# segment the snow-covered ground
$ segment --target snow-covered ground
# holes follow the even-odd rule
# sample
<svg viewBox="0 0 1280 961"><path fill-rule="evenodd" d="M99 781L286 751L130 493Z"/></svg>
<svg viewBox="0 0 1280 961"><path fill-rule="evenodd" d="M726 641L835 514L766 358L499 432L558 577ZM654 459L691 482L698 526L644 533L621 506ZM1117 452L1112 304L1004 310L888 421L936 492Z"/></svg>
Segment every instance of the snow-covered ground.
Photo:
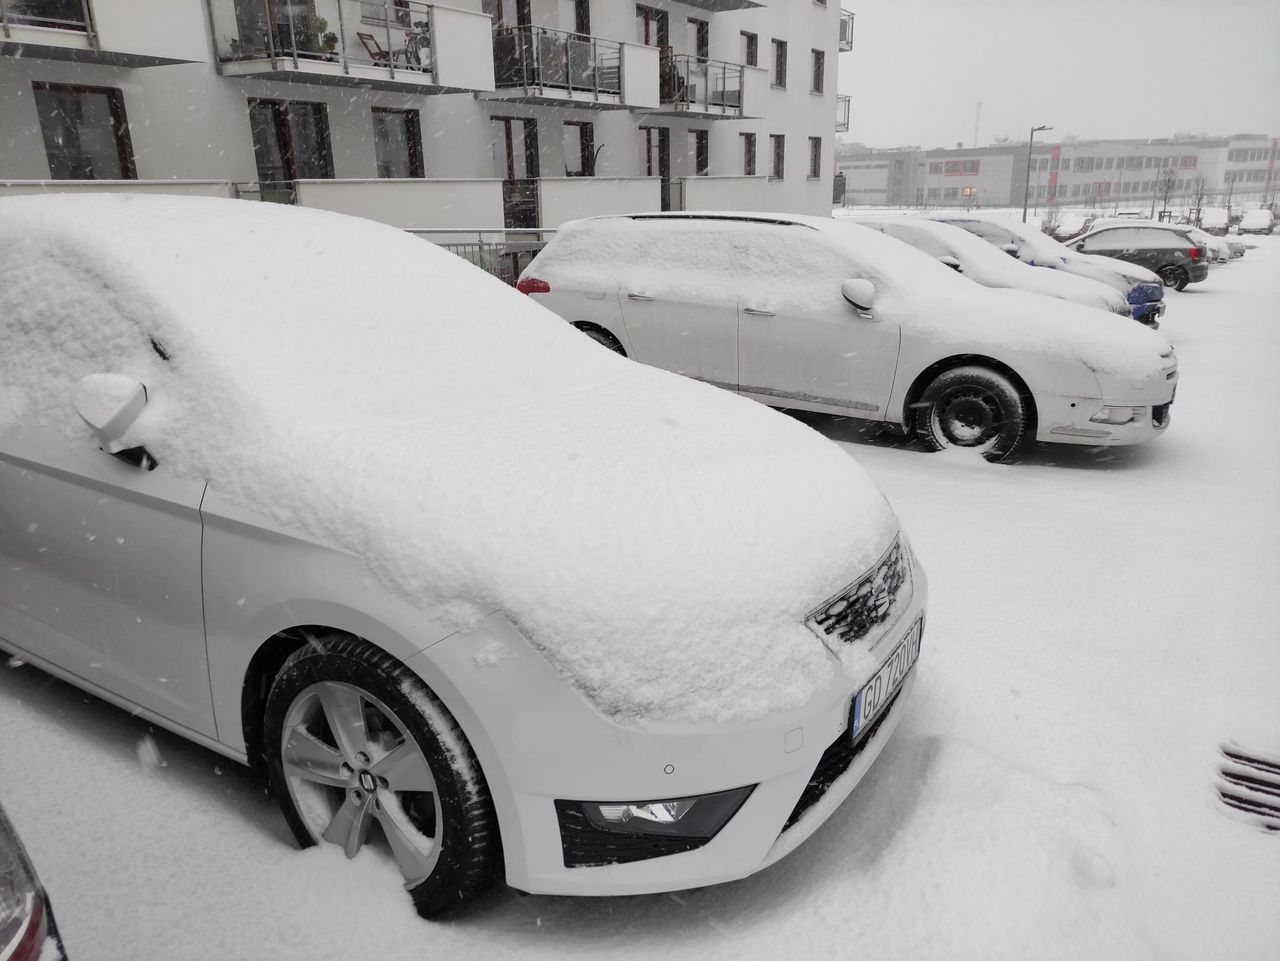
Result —
<svg viewBox="0 0 1280 961"><path fill-rule="evenodd" d="M0 792L48 887L73 961L379 958L634 958L1171 959L1273 961L1280 956L1280 840L1227 815L1212 787L1222 743L1280 756L1280 419L1280 236L1275 236L1171 299L1163 328L1179 352L1181 379L1168 436L1137 449L1039 448L1008 467L961 454L936 455L835 418L805 416L866 467L894 504L931 577L931 604L916 696L890 746L860 788L812 839L776 866L742 882L672 895L605 899L524 897L502 889L454 920L433 924L418 919L391 863L368 851L350 863L335 849L295 851L279 812L234 765L25 666L0 671Z"/></svg>

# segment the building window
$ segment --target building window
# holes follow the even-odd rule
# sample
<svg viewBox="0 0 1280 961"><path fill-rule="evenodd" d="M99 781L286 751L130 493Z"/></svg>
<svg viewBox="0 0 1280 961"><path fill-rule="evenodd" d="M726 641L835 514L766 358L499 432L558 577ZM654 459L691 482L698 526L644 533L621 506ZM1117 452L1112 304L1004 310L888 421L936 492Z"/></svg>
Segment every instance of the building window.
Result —
<svg viewBox="0 0 1280 961"><path fill-rule="evenodd" d="M940 160L935 162L930 162L928 166L928 174L942 174L943 170L943 164Z"/></svg>
<svg viewBox="0 0 1280 961"><path fill-rule="evenodd" d="M298 102L251 98L249 104L251 132L259 183L270 189L280 189L278 185L300 179L331 179L334 175L326 106L322 103Z"/></svg>
<svg viewBox="0 0 1280 961"><path fill-rule="evenodd" d="M773 38L772 42L773 52L773 64L772 83L774 87L786 88L787 62L787 42Z"/></svg>
<svg viewBox="0 0 1280 961"><path fill-rule="evenodd" d="M664 47L670 45L667 11L638 4L636 8L637 26L637 39L642 45Z"/></svg>
<svg viewBox="0 0 1280 961"><path fill-rule="evenodd" d="M372 114L378 178L424 178L424 169L419 117L418 111L373 107Z"/></svg>
<svg viewBox="0 0 1280 961"><path fill-rule="evenodd" d="M709 138L708 131L704 129L694 129L688 131L688 142L690 155L693 159L693 169L696 176L707 176L709 172Z"/></svg>
<svg viewBox="0 0 1280 961"><path fill-rule="evenodd" d="M958 199L959 192L959 188L955 187L948 187L944 189L944 200L949 200L953 201Z"/></svg>
<svg viewBox="0 0 1280 961"><path fill-rule="evenodd" d="M562 135L565 169L565 175L569 177L594 176L595 149L593 124L589 122L567 121L563 124Z"/></svg>
<svg viewBox="0 0 1280 961"><path fill-rule="evenodd" d="M940 195L940 188L936 187L931 187L927 189L927 199L932 200L937 200Z"/></svg>
<svg viewBox="0 0 1280 961"><path fill-rule="evenodd" d="M812 55L812 68L811 93L822 94L824 91L825 69L825 55L823 51L815 49L811 51Z"/></svg>
<svg viewBox="0 0 1280 961"><path fill-rule="evenodd" d="M709 58L709 23L704 20L693 18L688 18L689 38L696 57L703 63Z"/></svg>
<svg viewBox="0 0 1280 961"><path fill-rule="evenodd" d="M122 95L118 89L38 83L33 83L34 97L51 176L54 180L136 179L136 171Z"/></svg>
<svg viewBox="0 0 1280 961"><path fill-rule="evenodd" d="M741 61L744 65L753 66L758 66L758 38L757 34L744 31L740 31L741 45Z"/></svg>
<svg viewBox="0 0 1280 961"><path fill-rule="evenodd" d="M770 135L771 155L772 154L771 179L780 180L784 178L785 141L785 135Z"/></svg>
<svg viewBox="0 0 1280 961"><path fill-rule="evenodd" d="M822 137L809 137L809 166L808 177L811 179L816 179L821 177L821 169Z"/></svg>
<svg viewBox="0 0 1280 961"><path fill-rule="evenodd" d="M752 133L740 133L743 150L743 176L752 176L756 175L756 135Z"/></svg>

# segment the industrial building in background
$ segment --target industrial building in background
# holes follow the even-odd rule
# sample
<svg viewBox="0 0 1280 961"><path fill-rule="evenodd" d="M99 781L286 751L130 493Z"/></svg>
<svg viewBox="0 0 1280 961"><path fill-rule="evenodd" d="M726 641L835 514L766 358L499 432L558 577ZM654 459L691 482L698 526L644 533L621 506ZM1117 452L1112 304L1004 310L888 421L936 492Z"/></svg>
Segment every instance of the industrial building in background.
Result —
<svg viewBox="0 0 1280 961"><path fill-rule="evenodd" d="M878 149L858 144L841 144L837 152L838 175L843 177L844 191L837 204L948 207L1021 207L1026 186L1031 204L1042 210L1075 207L1135 210L1157 215L1161 209L1218 206L1244 210L1274 204L1280 191L1280 140L1264 134L1237 134L1229 137L1122 140L1067 139L1059 143L1034 143L1028 180L1028 146L1026 140L975 148L922 149L918 146Z"/></svg>

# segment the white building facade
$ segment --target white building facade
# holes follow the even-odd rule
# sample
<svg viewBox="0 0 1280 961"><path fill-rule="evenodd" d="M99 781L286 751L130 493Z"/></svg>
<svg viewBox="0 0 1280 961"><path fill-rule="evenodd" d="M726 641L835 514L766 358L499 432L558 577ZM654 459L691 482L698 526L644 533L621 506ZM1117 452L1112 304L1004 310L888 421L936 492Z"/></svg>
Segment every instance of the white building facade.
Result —
<svg viewBox="0 0 1280 961"><path fill-rule="evenodd" d="M461 0L449 6L408 0L0 0L0 195L55 187L142 188L285 200L362 215L444 239L464 230L489 238L514 229L552 228L573 216L665 209L739 209L827 213L831 202L837 108L837 56L852 46L852 17L831 3L806 0Z"/></svg>

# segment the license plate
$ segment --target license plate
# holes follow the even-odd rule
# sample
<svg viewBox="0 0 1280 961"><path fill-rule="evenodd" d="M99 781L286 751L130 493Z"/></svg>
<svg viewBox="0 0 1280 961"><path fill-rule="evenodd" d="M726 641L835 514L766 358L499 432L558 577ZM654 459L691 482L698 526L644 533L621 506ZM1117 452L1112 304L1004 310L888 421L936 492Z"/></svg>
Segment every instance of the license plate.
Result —
<svg viewBox="0 0 1280 961"><path fill-rule="evenodd" d="M874 676L855 697L852 709L851 731L854 739L871 723L890 700L919 656L922 639L922 619L917 619L908 632Z"/></svg>

